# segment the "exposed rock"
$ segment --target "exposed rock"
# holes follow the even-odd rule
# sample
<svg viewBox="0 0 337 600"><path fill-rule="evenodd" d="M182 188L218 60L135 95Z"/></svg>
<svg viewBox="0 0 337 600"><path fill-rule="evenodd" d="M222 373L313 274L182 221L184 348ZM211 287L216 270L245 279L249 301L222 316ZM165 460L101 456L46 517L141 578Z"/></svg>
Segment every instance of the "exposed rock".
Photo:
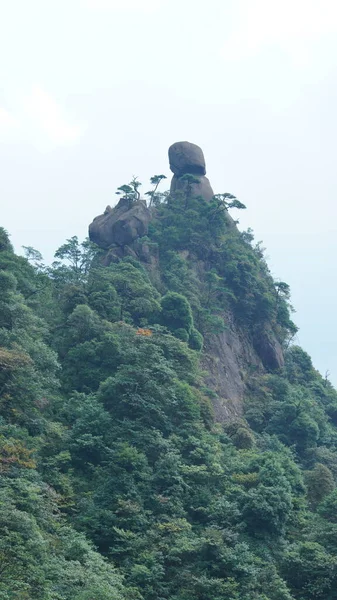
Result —
<svg viewBox="0 0 337 600"><path fill-rule="evenodd" d="M191 185L192 194L196 196L201 196L207 201L211 200L214 194L213 190L207 177L205 177L206 171L205 161L202 149L198 146L186 141L174 143L169 149L169 154L170 168L174 175L171 184L171 193L185 190L188 184L180 179L182 176L188 174L194 175L199 179L199 183L195 183Z"/></svg>
<svg viewBox="0 0 337 600"><path fill-rule="evenodd" d="M117 263L121 260L127 256L132 256L133 258L137 258L136 253L128 246L120 247L122 246L112 245L107 251L101 258L100 261L103 266L108 266L113 263Z"/></svg>
<svg viewBox="0 0 337 600"><path fill-rule="evenodd" d="M254 340L254 347L262 361L265 368L269 371L276 371L281 369L284 365L284 358L282 348L271 329L266 329L256 334Z"/></svg>
<svg viewBox="0 0 337 600"><path fill-rule="evenodd" d="M206 201L210 201L214 195L214 193L207 177L203 176L197 176L199 183L193 183L191 186L191 191L194 196L202 196ZM185 191L187 187L187 183L183 181L179 178L174 175L171 182L171 193L179 191Z"/></svg>
<svg viewBox="0 0 337 600"><path fill-rule="evenodd" d="M89 227L89 238L100 247L107 250L110 246L115 245L122 247L132 244L136 239L147 234L151 214L144 201L140 200L136 202L127 198L121 198L116 207L112 208L108 206L103 214L96 217Z"/></svg>
<svg viewBox="0 0 337 600"><path fill-rule="evenodd" d="M215 392L216 396L212 401L216 420L222 422L241 416L243 411L243 400L246 388L246 381L253 372L263 372L263 365L246 333L240 330L230 312L224 315L227 329L219 334L206 336L203 356L201 361L202 367L206 373L205 380L206 385Z"/></svg>
<svg viewBox="0 0 337 600"><path fill-rule="evenodd" d="M241 416L243 411L243 401L250 378L253 374L281 370L284 364L282 349L269 323L254 334L241 328L230 309L223 314L227 329L217 334L205 335L201 364L205 372L204 382L214 393L213 403L216 419L221 422ZM158 247L145 238L152 213L142 200L134 201L123 197L115 208L107 207L103 215L96 217L89 228L90 239L107 251L100 260L105 266L118 261L127 256L131 256L143 262L159 289L162 284L159 263ZM202 150L197 145L186 142L178 142L169 148L170 167L174 174L171 183L171 192L184 191L189 184L193 195L201 195L206 201L210 201L214 194L209 181L206 176L205 162ZM203 282L207 270L212 266L198 261L186 251L181 251L181 256L191 262L190 266L195 269L197 277ZM186 174L194 175L200 182L190 184L181 178ZM235 223L227 212L228 226L236 227Z"/></svg>
<svg viewBox="0 0 337 600"><path fill-rule="evenodd" d="M198 146L192 143L185 141L181 142L177 142L170 146L169 151L170 170L179 178L185 174L193 174L202 176L206 174L206 168L205 161L202 149Z"/></svg>
<svg viewBox="0 0 337 600"><path fill-rule="evenodd" d="M271 329L262 332L252 341L249 335L238 327L232 314L228 312L225 318L227 329L219 334L206 336L205 340L204 353L202 359L202 367L206 371L205 382L216 394L213 403L216 420L221 422L235 418L243 414L243 400L246 390L246 384L252 374L279 371L284 365L284 359L281 346Z"/></svg>
<svg viewBox="0 0 337 600"><path fill-rule="evenodd" d="M100 260L104 266L108 266L112 263L118 263L122 259L128 256L130 256L147 264L147 266L151 266L153 262L158 256L158 246L150 246L145 240L143 243L142 239L137 239L130 245L120 246L114 245L110 247Z"/></svg>

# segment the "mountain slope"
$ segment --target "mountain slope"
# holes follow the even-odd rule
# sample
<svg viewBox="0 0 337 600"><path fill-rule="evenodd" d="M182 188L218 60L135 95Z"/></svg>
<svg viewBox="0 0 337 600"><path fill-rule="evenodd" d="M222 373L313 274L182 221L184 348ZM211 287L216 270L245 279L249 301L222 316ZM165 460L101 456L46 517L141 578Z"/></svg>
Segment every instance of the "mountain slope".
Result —
<svg viewBox="0 0 337 600"><path fill-rule="evenodd" d="M44 266L38 253L28 248L28 260L15 255L5 232L0 230L1 321L0 326L0 462L1 468L0 599L102 600L106 599L165 600L335 600L337 585L336 483L337 479L337 392L313 367L309 355L289 342L296 329L289 316L289 286L272 280L259 246L254 246L251 234L239 232L227 213L235 198L224 195L208 200L192 192L199 183L188 176L177 194L159 194L156 176L148 207L138 196L137 182L122 188L122 218L129 243L112 243L108 249L72 238L57 250L52 267ZM149 218L140 238L135 220L140 202ZM124 215L132 210L131 226Z"/></svg>

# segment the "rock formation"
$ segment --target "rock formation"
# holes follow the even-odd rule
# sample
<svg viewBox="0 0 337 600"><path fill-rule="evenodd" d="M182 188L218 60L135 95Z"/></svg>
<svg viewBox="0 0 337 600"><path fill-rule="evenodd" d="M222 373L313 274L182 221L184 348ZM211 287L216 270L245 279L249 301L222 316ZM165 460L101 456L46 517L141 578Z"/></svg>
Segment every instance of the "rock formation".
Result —
<svg viewBox="0 0 337 600"><path fill-rule="evenodd" d="M258 331L251 332L240 327L231 309L227 307L221 315L226 325L226 330L216 334L210 334L205 337L201 363L205 373L205 384L216 393L213 401L216 418L221 421L240 416L242 409L242 401L246 388L246 382L252 372L278 372L284 365L282 349L270 324L266 324ZM141 239L148 234L148 226L154 212L148 208L145 201L123 197L113 209L109 205L102 215L95 218L89 228L89 238L107 252L100 259L101 263L107 266L112 262L116 262L130 255L145 264L155 280L160 280L160 264L158 250L155 245L149 246L146 240ZM182 190L190 184L182 179L184 175L193 175L200 181L191 185L192 195L201 196L209 202L214 194L207 177L204 155L200 147L188 142L177 142L169 148L170 169L173 173L171 192ZM193 256L190 265L195 270L197 276L203 278L208 267L202 260L197 261ZM236 229L236 224L226 211L228 226ZM188 261L190 253L186 250L182 253Z"/></svg>
<svg viewBox="0 0 337 600"><path fill-rule="evenodd" d="M265 368L270 371L277 371L283 368L284 364L284 358L281 345L269 325L255 334L253 341L254 347L257 353L261 359Z"/></svg>
<svg viewBox="0 0 337 600"><path fill-rule="evenodd" d="M199 183L193 183L191 187L193 195L202 196L206 201L210 201L214 194L208 178L205 176L206 172L206 168L205 161L202 149L198 146L187 141L177 142L170 146L169 151L170 170L174 173L171 184L171 193L186 189L186 182L180 179L185 175L190 174L195 176L199 179Z"/></svg>
<svg viewBox="0 0 337 600"><path fill-rule="evenodd" d="M137 239L147 234L151 214L144 201L140 200L134 201L124 196L114 208L108 206L103 214L96 217L89 227L89 236L91 240L103 249L107 249L113 246L123 247L131 244Z"/></svg>
<svg viewBox="0 0 337 600"><path fill-rule="evenodd" d="M124 196L114 208L108 206L103 213L95 218L89 227L89 238L102 249L114 249L113 253L120 257L133 251L131 247L135 241L147 234L152 212L146 207L146 202L140 199L135 201ZM214 194L209 182L205 175L206 171L204 155L200 147L188 142L177 142L169 148L170 167L174 174L171 185L171 192L185 189L186 182L181 180L183 175L190 174L198 177L199 182L191 185L192 194L202 196L207 201L211 199Z"/></svg>
<svg viewBox="0 0 337 600"><path fill-rule="evenodd" d="M188 173L191 174L203 176L206 174L206 168L205 161L202 149L198 146L192 143L184 141L186 142L177 142L170 146L169 151L170 170L178 177Z"/></svg>

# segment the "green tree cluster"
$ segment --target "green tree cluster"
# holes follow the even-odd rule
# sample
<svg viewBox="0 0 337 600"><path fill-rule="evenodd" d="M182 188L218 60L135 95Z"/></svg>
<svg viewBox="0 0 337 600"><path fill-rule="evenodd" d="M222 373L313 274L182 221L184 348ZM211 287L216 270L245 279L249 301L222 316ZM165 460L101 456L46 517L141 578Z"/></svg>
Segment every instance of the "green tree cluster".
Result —
<svg viewBox="0 0 337 600"><path fill-rule="evenodd" d="M253 338L267 323L285 350L296 329L290 318L289 289L286 283L272 280L259 245L254 245L251 232L239 233L227 210L244 207L232 194L221 194L208 203L192 194L194 179L188 175L183 195L159 194L157 188L163 176L154 176L149 196L153 219L146 240L154 261L146 265L130 256L104 267L100 250L87 240L70 239L57 250L54 264L48 268L37 251L26 247L26 258L15 255L6 232L0 228L0 599L6 600L192 600L336 600L337 559L337 392L313 367L309 356L298 346L288 346L285 367L277 373L250 373L242 418L221 425L214 420L211 391L205 387L199 362L205 340L225 329L231 314L247 337ZM139 182L135 177L129 185L118 188L131 202L140 200Z"/></svg>

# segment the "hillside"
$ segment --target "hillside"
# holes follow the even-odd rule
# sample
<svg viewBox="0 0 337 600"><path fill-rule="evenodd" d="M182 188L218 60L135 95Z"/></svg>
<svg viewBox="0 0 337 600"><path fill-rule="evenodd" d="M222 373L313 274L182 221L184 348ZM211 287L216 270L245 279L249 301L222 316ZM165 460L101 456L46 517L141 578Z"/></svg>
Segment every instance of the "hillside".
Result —
<svg viewBox="0 0 337 600"><path fill-rule="evenodd" d="M119 188L120 200L115 208L108 207L89 227L90 238L81 243L73 236L55 252L55 263L47 267L38 251L26 247L26 259L15 254L6 231L0 229L0 465L1 471L0 600L334 600L337 596L337 391L314 368L308 354L292 342L297 330L291 318L290 291L285 282L273 280L259 244L255 244L251 231L240 232L229 211L245 207L229 192L215 195L207 178L203 154L199 147L185 142L172 145L169 155L173 176L170 193L164 191L163 175L154 175L149 192L141 194L137 178Z"/></svg>

